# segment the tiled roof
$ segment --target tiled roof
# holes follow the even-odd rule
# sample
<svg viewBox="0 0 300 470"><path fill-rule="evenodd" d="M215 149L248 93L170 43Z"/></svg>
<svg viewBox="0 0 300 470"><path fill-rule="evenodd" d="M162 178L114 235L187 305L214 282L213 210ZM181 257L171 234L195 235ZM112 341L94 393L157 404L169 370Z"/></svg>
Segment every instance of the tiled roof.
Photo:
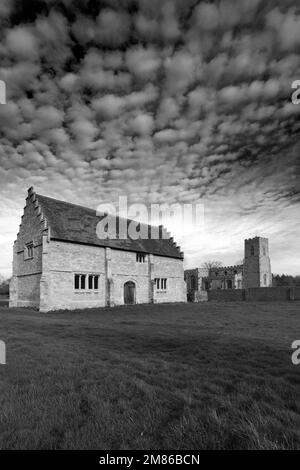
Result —
<svg viewBox="0 0 300 470"><path fill-rule="evenodd" d="M134 239L130 238L122 239L117 238L99 239L96 232L97 223L106 215L98 216L95 210L33 193L32 187L30 192L35 195L37 201L50 228L50 233L51 239L107 247L122 250L153 254L168 257L183 259L183 254L171 237L156 239ZM147 225L148 232L150 235L151 226ZM131 221L127 219L127 227ZM117 217L117 231L119 220ZM160 237L162 232L160 228Z"/></svg>

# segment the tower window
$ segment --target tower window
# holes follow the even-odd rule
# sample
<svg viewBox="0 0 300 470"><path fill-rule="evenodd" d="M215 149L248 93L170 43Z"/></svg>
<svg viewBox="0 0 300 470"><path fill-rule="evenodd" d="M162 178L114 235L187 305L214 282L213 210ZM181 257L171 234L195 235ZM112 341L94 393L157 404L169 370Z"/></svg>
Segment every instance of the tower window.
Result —
<svg viewBox="0 0 300 470"><path fill-rule="evenodd" d="M263 255L266 256L266 248L264 245L263 250Z"/></svg>
<svg viewBox="0 0 300 470"><path fill-rule="evenodd" d="M265 287L267 284L267 274L264 274L263 278L264 282Z"/></svg>
<svg viewBox="0 0 300 470"><path fill-rule="evenodd" d="M251 256L254 256L254 246L251 246Z"/></svg>

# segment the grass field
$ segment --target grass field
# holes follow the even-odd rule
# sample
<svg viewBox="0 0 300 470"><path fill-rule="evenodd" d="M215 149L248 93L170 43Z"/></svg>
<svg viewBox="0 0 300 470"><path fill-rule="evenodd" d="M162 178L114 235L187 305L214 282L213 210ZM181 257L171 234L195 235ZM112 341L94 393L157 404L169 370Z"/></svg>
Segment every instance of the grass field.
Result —
<svg viewBox="0 0 300 470"><path fill-rule="evenodd" d="M300 338L300 302L270 303L223 303L149 305L41 314L29 309L11 309L0 307L0 340L5 340L7 347L7 365L0 365L0 449L296 449L300 449L300 367L291 364L291 342Z"/></svg>

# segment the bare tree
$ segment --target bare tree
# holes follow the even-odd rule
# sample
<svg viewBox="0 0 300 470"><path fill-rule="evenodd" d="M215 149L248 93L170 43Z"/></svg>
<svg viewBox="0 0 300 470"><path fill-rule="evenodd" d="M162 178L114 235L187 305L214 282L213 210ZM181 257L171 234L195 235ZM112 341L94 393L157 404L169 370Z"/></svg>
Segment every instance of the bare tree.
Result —
<svg viewBox="0 0 300 470"><path fill-rule="evenodd" d="M207 261L202 264L202 268L208 270L214 269L222 267L222 262L218 261L209 261L211 260Z"/></svg>

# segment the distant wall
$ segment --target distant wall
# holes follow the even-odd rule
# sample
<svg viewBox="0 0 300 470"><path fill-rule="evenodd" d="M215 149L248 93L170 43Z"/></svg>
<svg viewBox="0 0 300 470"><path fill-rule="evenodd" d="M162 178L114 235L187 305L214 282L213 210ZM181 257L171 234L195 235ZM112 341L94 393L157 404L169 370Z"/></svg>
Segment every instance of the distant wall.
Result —
<svg viewBox="0 0 300 470"><path fill-rule="evenodd" d="M228 289L226 290L209 290L208 293L208 300L211 301L241 301L245 300L245 290L243 289Z"/></svg>
<svg viewBox="0 0 300 470"><path fill-rule="evenodd" d="M0 288L0 297L3 296L4 296L8 297L9 295L9 284L5 285L1 287Z"/></svg>
<svg viewBox="0 0 300 470"><path fill-rule="evenodd" d="M269 287L264 288L262 287L260 288L252 288L246 289L246 300L251 301L273 301L290 300L290 288L282 287Z"/></svg>
<svg viewBox="0 0 300 470"><path fill-rule="evenodd" d="M293 300L300 300L300 287L291 287L290 290L291 294L291 298L293 295Z"/></svg>
<svg viewBox="0 0 300 470"><path fill-rule="evenodd" d="M267 287L265 288L259 287L255 288L241 289L215 290L208 290L208 301L242 301L244 300L249 301L277 301L296 300L300 300L300 287Z"/></svg>

